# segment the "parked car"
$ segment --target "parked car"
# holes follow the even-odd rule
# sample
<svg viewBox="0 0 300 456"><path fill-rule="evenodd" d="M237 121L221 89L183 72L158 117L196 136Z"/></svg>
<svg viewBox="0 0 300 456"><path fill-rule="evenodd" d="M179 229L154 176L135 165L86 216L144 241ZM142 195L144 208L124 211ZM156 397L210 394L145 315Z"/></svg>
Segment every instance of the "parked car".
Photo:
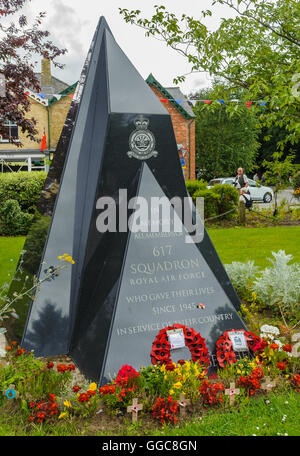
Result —
<svg viewBox="0 0 300 456"><path fill-rule="evenodd" d="M253 201L261 201L265 203L269 203L274 199L274 194L272 188L264 186L255 182L254 180L248 178L249 187L250 194ZM210 180L207 187L210 188L216 184L229 184L234 185L235 181L235 177L230 177L226 178L217 178Z"/></svg>

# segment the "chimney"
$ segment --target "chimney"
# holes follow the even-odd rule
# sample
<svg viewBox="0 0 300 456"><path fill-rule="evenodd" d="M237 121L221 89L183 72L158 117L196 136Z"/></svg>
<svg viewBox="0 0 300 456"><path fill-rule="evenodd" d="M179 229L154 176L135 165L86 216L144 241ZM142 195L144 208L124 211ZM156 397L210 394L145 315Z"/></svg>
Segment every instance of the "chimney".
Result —
<svg viewBox="0 0 300 456"><path fill-rule="evenodd" d="M41 84L42 88L45 87L51 87L52 85L51 67L51 63L50 59L44 58L43 57L41 64Z"/></svg>

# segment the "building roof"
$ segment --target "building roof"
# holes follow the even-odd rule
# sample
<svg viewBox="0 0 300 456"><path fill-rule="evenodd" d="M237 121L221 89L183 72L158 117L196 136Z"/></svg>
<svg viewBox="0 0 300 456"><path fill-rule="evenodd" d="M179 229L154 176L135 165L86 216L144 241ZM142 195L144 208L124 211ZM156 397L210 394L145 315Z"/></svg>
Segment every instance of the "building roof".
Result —
<svg viewBox="0 0 300 456"><path fill-rule="evenodd" d="M52 82L51 86L43 87L41 83L41 73L35 73L35 75L39 81L40 87L41 85L41 89L40 93L44 95L46 99L50 99L52 98L54 94L58 94L69 87L69 85L64 82L53 76L51 76L52 80Z"/></svg>
<svg viewBox="0 0 300 456"><path fill-rule="evenodd" d="M151 73L146 80L147 83L156 87L163 96L186 118L194 118L195 116L192 108L184 94L181 91L179 87L173 87L165 88L156 80Z"/></svg>

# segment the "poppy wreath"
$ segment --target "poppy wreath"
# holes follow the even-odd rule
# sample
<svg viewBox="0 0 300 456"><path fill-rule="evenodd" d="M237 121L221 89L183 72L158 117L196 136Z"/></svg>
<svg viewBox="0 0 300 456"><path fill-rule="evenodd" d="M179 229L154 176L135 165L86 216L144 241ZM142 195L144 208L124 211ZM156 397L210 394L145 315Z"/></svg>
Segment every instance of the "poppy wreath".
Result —
<svg viewBox="0 0 300 456"><path fill-rule="evenodd" d="M216 351L217 359L219 364L222 369L225 365L225 363L229 363L230 365L236 362L236 357L235 353L233 349L232 343L228 334L229 331L225 331L221 337L218 340L216 344ZM247 331L243 330L231 330L234 331L241 331L244 333L249 350L253 350L253 347L260 342L261 342L261 338L256 335L251 331Z"/></svg>
<svg viewBox="0 0 300 456"><path fill-rule="evenodd" d="M152 364L168 364L172 362L171 357L170 349L170 345L167 334L167 331L177 329L183 329L185 340L186 345L190 351L193 363L197 361L202 365L209 367L210 363L209 358L209 354L208 350L206 346L205 339L201 337L200 333L196 332L195 330L184 325L178 324L174 324L173 326L169 326L164 328L159 332L154 341L152 345L151 358Z"/></svg>

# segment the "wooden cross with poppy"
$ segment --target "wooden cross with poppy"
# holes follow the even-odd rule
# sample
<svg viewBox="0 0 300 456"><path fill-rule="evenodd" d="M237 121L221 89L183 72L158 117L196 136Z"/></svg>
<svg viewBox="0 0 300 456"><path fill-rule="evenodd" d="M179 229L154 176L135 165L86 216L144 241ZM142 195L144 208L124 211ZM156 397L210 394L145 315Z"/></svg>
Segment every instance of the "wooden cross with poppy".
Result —
<svg viewBox="0 0 300 456"><path fill-rule="evenodd" d="M225 395L228 395L229 397L229 401L231 407L234 403L235 399L235 395L239 395L240 393L240 389L236 388L235 387L235 383L233 382L234 383L230 383L230 388L225 390Z"/></svg>
<svg viewBox="0 0 300 456"><path fill-rule="evenodd" d="M182 418L185 414L186 410L186 406L190 405L190 400L185 398L185 395L182 393L181 393L179 398L180 414Z"/></svg>
<svg viewBox="0 0 300 456"><path fill-rule="evenodd" d="M128 413L132 413L132 423L138 422L137 421L138 417L138 411L139 411L143 409L143 405L142 404L138 404L138 399L134 397L132 405L127 407L127 411Z"/></svg>
<svg viewBox="0 0 300 456"><path fill-rule="evenodd" d="M271 381L271 379L270 377L266 377L264 382L261 385L262 388L267 391L268 394L272 389L272 388L276 386L276 381Z"/></svg>

